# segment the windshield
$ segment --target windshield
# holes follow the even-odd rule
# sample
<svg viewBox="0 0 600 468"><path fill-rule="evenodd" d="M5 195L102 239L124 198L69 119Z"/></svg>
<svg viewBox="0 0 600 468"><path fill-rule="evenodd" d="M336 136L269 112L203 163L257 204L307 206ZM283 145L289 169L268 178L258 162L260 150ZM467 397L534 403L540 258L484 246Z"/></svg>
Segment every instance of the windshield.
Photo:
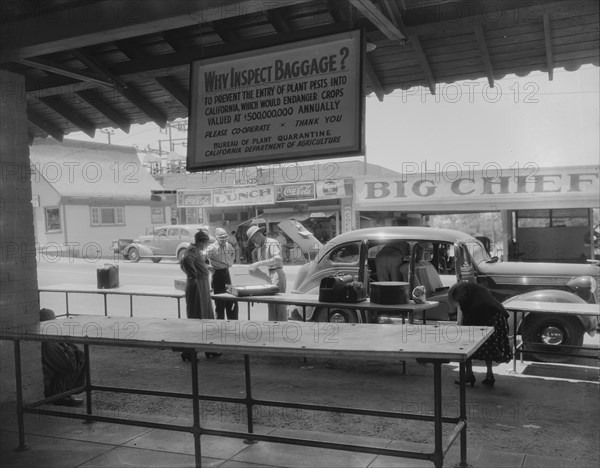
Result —
<svg viewBox="0 0 600 468"><path fill-rule="evenodd" d="M470 242L466 244L474 263L477 264L490 261L491 257L484 247L480 242Z"/></svg>

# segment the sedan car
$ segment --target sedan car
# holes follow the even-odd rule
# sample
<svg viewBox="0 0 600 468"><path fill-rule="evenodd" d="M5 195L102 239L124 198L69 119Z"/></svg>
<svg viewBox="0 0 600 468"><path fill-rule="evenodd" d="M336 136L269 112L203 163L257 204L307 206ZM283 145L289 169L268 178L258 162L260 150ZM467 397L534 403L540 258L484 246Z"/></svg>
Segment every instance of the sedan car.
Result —
<svg viewBox="0 0 600 468"><path fill-rule="evenodd" d="M394 247L401 252L400 280L409 283L410 292L417 285L425 286L428 300L440 302L437 307L427 311L427 320L455 320L456 312L448 305L447 292L450 286L458 281L477 282L487 287L499 301L504 301L514 296L537 290L536 298L543 296L546 301L563 302L570 298L575 302L585 296L587 301L597 301L592 291L577 291L570 285L575 278L589 278L590 281L580 281L575 284L589 284L589 289L594 289L600 275L599 265L585 264L503 262L491 256L480 241L474 237L458 231L423 227L381 227L356 230L337 236L322 247L313 260L300 268L292 293L305 294L318 294L321 279L338 274L352 274L358 280L366 283L390 279L379 277L377 269L377 253L387 247ZM552 344L581 346L585 331L593 335L598 327L598 318L536 314L525 317L519 327L521 334L545 344L545 336L552 334ZM389 313L357 311L349 304L345 307L306 309L306 320L323 322L384 323L392 318ZM290 319L302 320L302 310L295 305L288 309Z"/></svg>
<svg viewBox="0 0 600 468"><path fill-rule="evenodd" d="M153 228L149 234L142 235L133 240L125 239L114 240L110 250L123 254L124 259L136 262L143 258L150 258L154 263L158 263L164 258L181 259L186 249L194 240L194 236L197 231L201 229L208 230L207 226L196 224L189 225L171 225ZM211 243L216 240L211 236Z"/></svg>

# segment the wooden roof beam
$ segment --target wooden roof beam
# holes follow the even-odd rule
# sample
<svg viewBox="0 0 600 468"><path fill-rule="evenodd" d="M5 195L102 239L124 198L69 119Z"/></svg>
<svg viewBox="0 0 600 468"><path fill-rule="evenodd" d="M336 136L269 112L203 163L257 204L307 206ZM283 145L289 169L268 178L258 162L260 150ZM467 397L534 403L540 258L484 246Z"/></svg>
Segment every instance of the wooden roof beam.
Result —
<svg viewBox="0 0 600 468"><path fill-rule="evenodd" d="M485 37L483 26L477 25L475 28L475 33L478 45L482 58L485 70L489 85L492 89L494 86L494 72Z"/></svg>
<svg viewBox="0 0 600 468"><path fill-rule="evenodd" d="M76 53L77 58L94 71L105 75L118 84L117 88L120 93L136 106L158 125L162 128L166 126L167 118L163 113L136 90L132 86L116 76L110 73L106 67L98 62L82 50L77 50Z"/></svg>
<svg viewBox="0 0 600 468"><path fill-rule="evenodd" d="M177 83L175 79L166 75L165 77L157 77L153 79L174 98L184 107L189 110L189 96L187 91ZM134 40L130 40L126 41L118 41L117 45L126 56L131 59L141 59L145 57L145 54L140 51L140 47L136 44ZM175 46L171 43L171 47Z"/></svg>
<svg viewBox="0 0 600 468"><path fill-rule="evenodd" d="M104 86L115 86L111 82L89 73L64 67L54 64L50 61L40 58L35 58L33 59L23 59L19 60L19 63L46 71L52 73L76 79L85 82L95 83Z"/></svg>
<svg viewBox="0 0 600 468"><path fill-rule="evenodd" d="M371 84L374 92L380 102L384 101L384 89L375 70L370 62L367 57L365 61L366 72L367 78Z"/></svg>
<svg viewBox="0 0 600 468"><path fill-rule="evenodd" d="M27 114L28 121L32 124L45 132L58 141L62 143L64 136L64 132L60 129L49 122L36 112L35 112L28 108Z"/></svg>
<svg viewBox="0 0 600 468"><path fill-rule="evenodd" d="M554 63L552 43L552 39L551 35L552 31L549 16L546 12L543 16L544 31L546 52L546 59L548 71L548 76L550 81L554 80L553 79Z"/></svg>
<svg viewBox="0 0 600 468"><path fill-rule="evenodd" d="M276 8L266 12L267 17L269 21L277 32L280 33L290 32L292 29L289 25L285 19L283 12L285 8Z"/></svg>
<svg viewBox="0 0 600 468"><path fill-rule="evenodd" d="M85 91L80 91L76 92L76 95L93 107L102 114L116 126L124 132L128 134L130 130L131 122L121 116L121 114L100 97L98 91L94 90L89 90Z"/></svg>
<svg viewBox="0 0 600 468"><path fill-rule="evenodd" d="M390 40L400 43L403 43L406 39L406 37L399 28L390 21L376 6L371 0L348 0L354 7L357 10L365 17Z"/></svg>
<svg viewBox="0 0 600 468"><path fill-rule="evenodd" d="M78 113L61 101L54 97L43 97L38 99L55 112L73 124L91 138L94 138L95 134L95 125L84 118Z"/></svg>
<svg viewBox="0 0 600 468"><path fill-rule="evenodd" d="M409 35L408 41L412 46L424 75L425 81L432 95L435 95L436 89L436 81L432 71L428 60L420 41L418 35Z"/></svg>
<svg viewBox="0 0 600 468"><path fill-rule="evenodd" d="M174 78L170 77L163 77L159 78L156 78L157 83L164 89L184 107L189 110L189 95L187 91L181 86L177 82Z"/></svg>
<svg viewBox="0 0 600 468"><path fill-rule="evenodd" d="M402 34L406 37L409 35L405 25L402 18L402 13L400 10L397 0L383 0L382 4L387 12L388 16L391 20L398 28Z"/></svg>
<svg viewBox="0 0 600 468"><path fill-rule="evenodd" d="M179 1L145 0L142 7L134 3L111 0L99 0L91 5L87 2L69 9L67 14L56 15L56 21L49 21L38 17L26 18L4 23L0 31L0 42L3 46L0 52L0 63L74 49L73 44L84 47L175 29L236 17L245 11L251 12L264 11L284 5L289 6L302 4L313 0L261 0L228 0L227 5L216 1ZM89 21L92 7L95 21Z"/></svg>

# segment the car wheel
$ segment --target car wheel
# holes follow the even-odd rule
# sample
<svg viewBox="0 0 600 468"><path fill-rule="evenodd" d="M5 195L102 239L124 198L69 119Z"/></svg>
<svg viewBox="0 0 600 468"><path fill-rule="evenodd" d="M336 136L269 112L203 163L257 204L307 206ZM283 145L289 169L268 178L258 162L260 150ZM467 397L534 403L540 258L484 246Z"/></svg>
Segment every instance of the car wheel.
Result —
<svg viewBox="0 0 600 468"><path fill-rule="evenodd" d="M315 314L317 323L318 322L345 323L358 323L358 318L356 312L353 310L338 308L322 308L317 310Z"/></svg>
<svg viewBox="0 0 600 468"><path fill-rule="evenodd" d="M159 257L157 258L152 258L152 262L154 263L158 263L163 259Z"/></svg>
<svg viewBox="0 0 600 468"><path fill-rule="evenodd" d="M127 254L131 262L135 263L139 262L140 258L139 252L137 248L131 248L128 252Z"/></svg>
<svg viewBox="0 0 600 468"><path fill-rule="evenodd" d="M545 315L541 314L530 314L525 319L522 325L521 330L522 337L526 347L530 352L525 352L525 358L545 362L565 362L578 353L578 350L566 348L562 345L571 346L582 346L585 332L582 325L575 319L571 317Z"/></svg>

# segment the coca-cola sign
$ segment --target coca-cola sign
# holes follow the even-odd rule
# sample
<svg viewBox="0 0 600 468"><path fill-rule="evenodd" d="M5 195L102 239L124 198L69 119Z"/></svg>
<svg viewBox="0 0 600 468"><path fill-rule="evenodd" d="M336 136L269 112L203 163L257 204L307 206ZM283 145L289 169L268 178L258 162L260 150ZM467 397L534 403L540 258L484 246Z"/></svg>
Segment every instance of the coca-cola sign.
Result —
<svg viewBox="0 0 600 468"><path fill-rule="evenodd" d="M213 203L212 198L212 190L191 190L189 191L181 190L177 192L177 205L179 208L194 207L203 207L212 206Z"/></svg>
<svg viewBox="0 0 600 468"><path fill-rule="evenodd" d="M276 200L279 202L305 200L312 200L316 198L315 185L313 181L309 183L283 184L277 186L277 191Z"/></svg>

